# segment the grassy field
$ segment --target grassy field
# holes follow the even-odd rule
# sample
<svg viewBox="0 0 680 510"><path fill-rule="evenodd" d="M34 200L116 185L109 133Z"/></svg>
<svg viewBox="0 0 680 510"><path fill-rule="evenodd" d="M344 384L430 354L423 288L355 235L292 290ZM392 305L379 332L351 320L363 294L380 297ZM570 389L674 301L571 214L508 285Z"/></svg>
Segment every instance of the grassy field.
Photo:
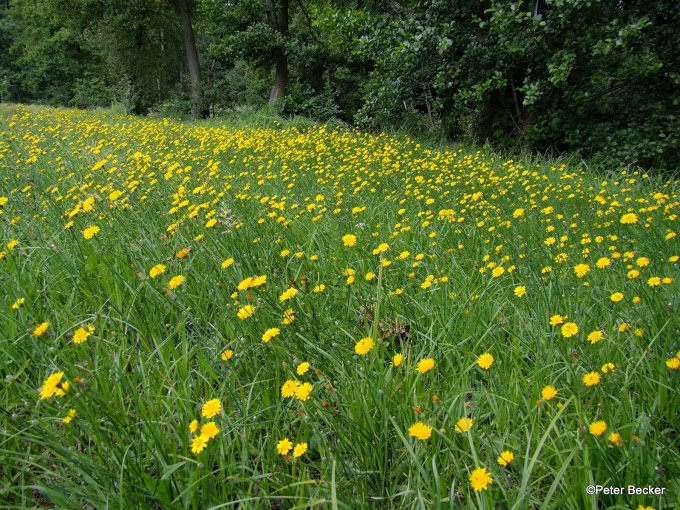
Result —
<svg viewBox="0 0 680 510"><path fill-rule="evenodd" d="M405 137L375 136L329 127L268 122L266 127L211 126L80 111L4 105L0 106L0 351L1 357L0 506L79 508L676 508L680 503L680 365L679 184L631 170L596 176L560 163L503 160L489 153L427 147ZM588 485L625 487L624 494L588 494ZM628 486L664 488L664 495L628 495Z"/></svg>

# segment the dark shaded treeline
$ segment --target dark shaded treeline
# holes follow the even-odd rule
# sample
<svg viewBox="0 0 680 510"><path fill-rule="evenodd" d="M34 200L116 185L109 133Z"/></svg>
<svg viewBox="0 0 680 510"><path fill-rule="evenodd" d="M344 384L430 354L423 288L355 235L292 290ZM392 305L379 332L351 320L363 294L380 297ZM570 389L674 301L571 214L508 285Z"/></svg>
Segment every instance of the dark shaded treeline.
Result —
<svg viewBox="0 0 680 510"><path fill-rule="evenodd" d="M231 108L273 103L283 115L302 114L320 120L335 118L369 129L399 128L442 134L454 139L487 140L497 148L555 152L574 151L609 164L636 164L645 167L676 169L680 166L680 5L676 0L533 0L528 2L495 0L366 1L332 0L142 0L5 0L0 5L0 100L91 107L114 105L126 111L143 114L155 109L168 114L215 115Z"/></svg>

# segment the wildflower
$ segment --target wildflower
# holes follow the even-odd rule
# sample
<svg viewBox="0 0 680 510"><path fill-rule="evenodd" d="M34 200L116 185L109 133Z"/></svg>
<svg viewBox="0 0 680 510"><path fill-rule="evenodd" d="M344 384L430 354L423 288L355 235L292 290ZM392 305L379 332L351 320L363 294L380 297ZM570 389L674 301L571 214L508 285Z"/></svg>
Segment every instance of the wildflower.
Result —
<svg viewBox="0 0 680 510"><path fill-rule="evenodd" d="M172 278L171 279L168 284L169 289L173 290L175 289L184 283L185 279L185 277L181 275L177 275Z"/></svg>
<svg viewBox="0 0 680 510"><path fill-rule="evenodd" d="M247 305L241 308L240 308L238 312L237 313L237 317L242 320L244 320L252 316L254 312L254 307L251 305Z"/></svg>
<svg viewBox="0 0 680 510"><path fill-rule="evenodd" d="M491 354L487 352L479 356L477 360L477 364L483 369L486 370L490 369L490 368L494 362L494 358Z"/></svg>
<svg viewBox="0 0 680 510"><path fill-rule="evenodd" d="M403 354L399 353L398 353L394 355L393 360L393 365L396 367L400 366L404 359L405 358Z"/></svg>
<svg viewBox="0 0 680 510"><path fill-rule="evenodd" d="M680 359L677 357L673 357L675 358L671 358L666 361L666 366L670 369L676 371L680 369Z"/></svg>
<svg viewBox="0 0 680 510"><path fill-rule="evenodd" d="M207 439L211 439L215 437L219 433L219 429L215 423L215 422L211 421L203 425L200 430L200 435L206 437Z"/></svg>
<svg viewBox="0 0 680 510"><path fill-rule="evenodd" d="M282 323L285 325L289 325L293 323L295 319L295 314L293 309L286 309L283 314L283 316Z"/></svg>
<svg viewBox="0 0 680 510"><path fill-rule="evenodd" d="M101 230L98 226L91 226L86 228L83 232L83 237L87 240L91 239L95 235Z"/></svg>
<svg viewBox="0 0 680 510"><path fill-rule="evenodd" d="M49 322L45 322L38 324L32 333L33 336L37 338L45 335L49 326Z"/></svg>
<svg viewBox="0 0 680 510"><path fill-rule="evenodd" d="M416 423L409 427L408 431L410 437L414 437L420 440L426 440L430 438L432 433L432 428L426 425L421 421Z"/></svg>
<svg viewBox="0 0 680 510"><path fill-rule="evenodd" d="M625 322L624 322L618 327L619 332L624 333L630 330L631 328L630 324Z"/></svg>
<svg viewBox="0 0 680 510"><path fill-rule="evenodd" d="M364 337L356 343L355 348L356 354L360 355L364 355L368 353L374 346L374 340L370 337Z"/></svg>
<svg viewBox="0 0 680 510"><path fill-rule="evenodd" d="M615 445L615 446L620 447L622 443L622 437L620 433L618 432L613 432L607 437L608 441Z"/></svg>
<svg viewBox="0 0 680 510"><path fill-rule="evenodd" d="M65 372L57 372L50 375L44 382L41 390L40 395L41 400L44 400L53 396L57 393L58 387Z"/></svg>
<svg viewBox="0 0 680 510"><path fill-rule="evenodd" d="M343 244L347 247L351 247L355 245L357 241L357 239L355 235L351 234L347 234L342 237Z"/></svg>
<svg viewBox="0 0 680 510"><path fill-rule="evenodd" d="M321 284L316 286L315 287L313 290L314 293L320 293L324 292L325 288L325 284Z"/></svg>
<svg viewBox="0 0 680 510"><path fill-rule="evenodd" d="M280 334L280 329L278 328L269 328L263 333L262 337L262 341L266 343L270 341L273 338Z"/></svg>
<svg viewBox="0 0 680 510"><path fill-rule="evenodd" d="M25 298L17 298L13 304L12 305L12 309L17 309L25 302Z"/></svg>
<svg viewBox="0 0 680 510"><path fill-rule="evenodd" d="M610 259L606 257L602 257L598 259L596 263L596 267L601 269L609 266L611 263Z"/></svg>
<svg viewBox="0 0 680 510"><path fill-rule="evenodd" d="M542 390L541 395L544 400L548 401L552 399L556 396L557 396L558 392L553 386L549 385L546 385Z"/></svg>
<svg viewBox="0 0 680 510"><path fill-rule="evenodd" d="M593 423L589 426L589 430L591 434L597 436L597 437L602 436L607 429L607 426L605 421L598 421Z"/></svg>
<svg viewBox="0 0 680 510"><path fill-rule="evenodd" d="M620 223L625 224L633 224L638 222L638 219L636 214L632 213L627 213L622 216L620 220Z"/></svg>
<svg viewBox="0 0 680 510"><path fill-rule="evenodd" d="M596 372L591 372L589 373L584 375L582 380L586 386L594 386L599 384L601 379L601 376Z"/></svg>
<svg viewBox="0 0 680 510"><path fill-rule="evenodd" d="M299 375L303 375L308 371L310 366L309 362L303 362L298 365L296 369L296 373Z"/></svg>
<svg viewBox="0 0 680 510"><path fill-rule="evenodd" d="M281 386L281 395L285 398L289 398L293 397L300 384L294 380L288 380Z"/></svg>
<svg viewBox="0 0 680 510"><path fill-rule="evenodd" d="M665 277L662 279L662 283L667 284L671 284L673 282L673 278L671 277Z"/></svg>
<svg viewBox="0 0 680 510"><path fill-rule="evenodd" d="M577 325L573 322L568 322L563 325L562 324L561 331L562 335L566 338L569 338L575 336L578 332L579 330Z"/></svg>
<svg viewBox="0 0 680 510"><path fill-rule="evenodd" d="M497 460L498 464L504 467L507 467L514 459L514 455L512 452L508 451L503 451L499 456Z"/></svg>
<svg viewBox="0 0 680 510"><path fill-rule="evenodd" d="M581 278L585 276L590 270L590 268L588 264L581 263L574 267L574 271L577 276L577 277Z"/></svg>
<svg viewBox="0 0 680 510"><path fill-rule="evenodd" d="M556 326L563 323L566 318L558 314L550 316L550 325L552 326Z"/></svg>
<svg viewBox="0 0 680 510"><path fill-rule="evenodd" d="M18 244L18 241L16 240L11 240L11 241L7 243L6 247L10 250L14 249Z"/></svg>
<svg viewBox="0 0 680 510"><path fill-rule="evenodd" d="M307 451L308 447L307 443L300 443L296 445L295 446L293 450L293 457L298 458L300 457Z"/></svg>
<svg viewBox="0 0 680 510"><path fill-rule="evenodd" d="M369 272L365 275L365 279L368 281L369 281L373 280L376 276L373 272Z"/></svg>
<svg viewBox="0 0 680 510"><path fill-rule="evenodd" d="M198 427L198 420L195 419L190 422L189 427L190 433L193 433L197 431Z"/></svg>
<svg viewBox="0 0 680 510"><path fill-rule="evenodd" d="M455 432L460 434L464 433L468 431L472 428L474 422L472 418L463 417L457 421L455 428Z"/></svg>
<svg viewBox="0 0 680 510"><path fill-rule="evenodd" d="M588 335L588 341L589 339L591 344L595 344L604 338L604 333L601 332L603 331L594 331Z"/></svg>
<svg viewBox="0 0 680 510"><path fill-rule="evenodd" d="M631 269L633 270L628 271L627 276L628 279L633 279L637 278L640 274L640 271L636 269Z"/></svg>
<svg viewBox="0 0 680 510"><path fill-rule="evenodd" d="M648 285L651 287L659 286L661 283L661 278L657 276L655 276L648 279Z"/></svg>
<svg viewBox="0 0 680 510"><path fill-rule="evenodd" d="M476 469L471 473L470 478L470 484L474 491L479 492L487 490L489 485L493 483L493 480L491 476L491 473L487 471L485 467L481 467Z"/></svg>
<svg viewBox="0 0 680 510"><path fill-rule="evenodd" d="M290 287L292 288L290 288L283 292L279 298L280 302L283 302L291 299L296 296L297 292L299 291L295 288Z"/></svg>
<svg viewBox="0 0 680 510"><path fill-rule="evenodd" d="M231 359L233 357L234 353L234 351L229 349L227 349L221 353L221 358L223 361L227 361Z"/></svg>
<svg viewBox="0 0 680 510"><path fill-rule="evenodd" d="M305 401L309 400L313 387L311 383L306 382L306 383L301 384L296 388L295 392L295 396L298 400Z"/></svg>
<svg viewBox="0 0 680 510"><path fill-rule="evenodd" d="M492 277L498 277L502 275L505 271L505 270L506 269L501 266L497 266L499 267L495 267L492 271Z"/></svg>
<svg viewBox="0 0 680 510"><path fill-rule="evenodd" d="M76 416L76 410L74 409L70 409L67 414L68 415L63 418L62 422L66 424L70 423Z"/></svg>
<svg viewBox="0 0 680 510"><path fill-rule="evenodd" d="M416 371L422 374L423 374L431 370L435 365L435 360L432 358L427 358L419 361L416 367Z"/></svg>
<svg viewBox="0 0 680 510"><path fill-rule="evenodd" d="M202 412L202 416L209 419L220 413L221 409L221 403L219 399L213 399L208 401L203 405Z"/></svg>
<svg viewBox="0 0 680 510"><path fill-rule="evenodd" d="M641 257L636 260L636 265L639 267L646 267L650 265L650 260L646 257Z"/></svg>
<svg viewBox="0 0 680 510"><path fill-rule="evenodd" d="M612 302L619 302L624 299L624 294L620 292L616 292L612 294L610 298Z"/></svg>
<svg viewBox="0 0 680 510"><path fill-rule="evenodd" d="M192 439L191 446L191 452L196 455L200 454L207 446L208 438L202 435L198 435Z"/></svg>
<svg viewBox="0 0 680 510"><path fill-rule="evenodd" d="M385 243L381 243L378 247L373 250L372 253L374 255L378 255L383 253L389 249L389 245Z"/></svg>
<svg viewBox="0 0 680 510"><path fill-rule="evenodd" d="M86 341L88 337L94 333L95 329L93 326L89 325L85 328L81 327L75 331L72 339L74 344L80 344Z"/></svg>
<svg viewBox="0 0 680 510"><path fill-rule="evenodd" d="M187 257L189 252L189 250L188 248L184 248L175 253L177 259L183 259Z"/></svg>
<svg viewBox="0 0 680 510"><path fill-rule="evenodd" d="M206 222L205 227L208 228L212 228L217 224L217 220L214 218L212 218Z"/></svg>
<svg viewBox="0 0 680 510"><path fill-rule="evenodd" d="M517 208L513 213L513 218L515 218L516 219L521 217L524 216L524 212L525 212L523 208Z"/></svg>
<svg viewBox="0 0 680 510"><path fill-rule="evenodd" d="M234 259L232 258L228 258L221 263L221 267L224 269L228 268L229 267L234 263Z"/></svg>
<svg viewBox="0 0 680 510"><path fill-rule="evenodd" d="M166 266L162 264L158 264L150 269L149 274L149 275L152 279L163 273L166 269Z"/></svg>
<svg viewBox="0 0 680 510"><path fill-rule="evenodd" d="M526 293L526 287L524 286L516 286L513 292L515 296L519 298L523 297Z"/></svg>
<svg viewBox="0 0 680 510"><path fill-rule="evenodd" d="M285 257L290 254L290 250L286 249L285 249L281 251L280 254L281 257Z"/></svg>
<svg viewBox="0 0 680 510"><path fill-rule="evenodd" d="M607 363L601 367L601 371L605 374L607 374L614 371L615 369L615 365L612 363Z"/></svg>
<svg viewBox="0 0 680 510"><path fill-rule="evenodd" d="M286 438L284 438L277 443L277 451L280 455L284 456L288 454L291 450L293 446L292 442Z"/></svg>

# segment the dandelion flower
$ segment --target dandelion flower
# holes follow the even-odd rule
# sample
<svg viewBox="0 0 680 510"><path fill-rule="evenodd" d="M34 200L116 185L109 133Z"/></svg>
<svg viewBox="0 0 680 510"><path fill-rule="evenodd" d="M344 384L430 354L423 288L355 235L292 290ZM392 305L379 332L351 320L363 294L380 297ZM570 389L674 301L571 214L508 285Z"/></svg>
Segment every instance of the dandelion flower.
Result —
<svg viewBox="0 0 680 510"><path fill-rule="evenodd" d="M513 292L515 296L519 298L523 297L526 293L526 287L524 286L516 286Z"/></svg>
<svg viewBox="0 0 680 510"><path fill-rule="evenodd" d="M614 371L615 369L615 365L612 363L606 363L601 367L601 371L605 374L607 374Z"/></svg>
<svg viewBox="0 0 680 510"><path fill-rule="evenodd" d="M399 353L398 353L394 355L393 360L393 365L396 367L400 366L404 359L405 358L403 354Z"/></svg>
<svg viewBox="0 0 680 510"><path fill-rule="evenodd" d="M605 421L599 421L592 423L589 427L589 431L592 435L599 436L597 437L602 436L607 429L607 426Z"/></svg>
<svg viewBox="0 0 680 510"><path fill-rule="evenodd" d="M76 330L73 335L72 339L74 344L80 344L86 341L88 337L94 333L95 329L93 326L89 325L85 328L81 327Z"/></svg>
<svg viewBox="0 0 680 510"><path fill-rule="evenodd" d="M374 340L370 337L364 337L355 344L355 350L356 354L360 355L364 355L371 351L374 346Z"/></svg>
<svg viewBox="0 0 680 510"><path fill-rule="evenodd" d="M70 423L76 416L76 414L77 414L75 409L70 409L67 414L67 416L63 418L62 422L66 424Z"/></svg>
<svg viewBox="0 0 680 510"><path fill-rule="evenodd" d="M169 289L173 290L175 289L184 283L185 279L185 277L181 275L177 275L172 278L171 279L168 284Z"/></svg>
<svg viewBox="0 0 680 510"><path fill-rule="evenodd" d="M187 257L189 253L189 249L188 248L184 248L176 252L175 256L179 259L183 259Z"/></svg>
<svg viewBox="0 0 680 510"><path fill-rule="evenodd" d="M566 317L564 317L558 314L557 314L550 316L550 325L553 326L553 327L563 323Z"/></svg>
<svg viewBox="0 0 680 510"><path fill-rule="evenodd" d="M491 354L487 352L479 356L477 360L477 364L483 369L486 370L490 369L490 368L494 362L494 358Z"/></svg>
<svg viewBox="0 0 680 510"><path fill-rule="evenodd" d="M435 364L435 360L432 358L427 358L419 361L416 367L416 371L422 374L423 374L434 368Z"/></svg>
<svg viewBox="0 0 680 510"><path fill-rule="evenodd" d="M56 394L57 390L62 378L63 378L64 372L58 372L50 375L44 382L41 390L40 395L41 401L51 397Z"/></svg>
<svg viewBox="0 0 680 510"><path fill-rule="evenodd" d="M213 399L208 401L203 405L202 412L202 416L209 419L215 416L220 413L221 409L221 403L219 399Z"/></svg>
<svg viewBox="0 0 680 510"><path fill-rule="evenodd" d="M283 302L291 299L297 295L298 291L298 290L294 288L290 288L283 292L279 298L280 302Z"/></svg>
<svg viewBox="0 0 680 510"><path fill-rule="evenodd" d="M546 385L542 390L541 395L542 399L548 401L552 399L556 396L557 396L558 392L553 386L549 385Z"/></svg>
<svg viewBox="0 0 680 510"><path fill-rule="evenodd" d="M613 432L607 437L608 441L615 445L615 446L620 447L622 443L622 437L620 433L618 432Z"/></svg>
<svg viewBox="0 0 680 510"><path fill-rule="evenodd" d="M657 276L654 276L649 278L647 284L651 287L659 286L661 283L661 278Z"/></svg>
<svg viewBox="0 0 680 510"><path fill-rule="evenodd" d="M636 214L632 213L628 213L623 215L620 219L620 223L623 224L633 224L638 222L638 218Z"/></svg>
<svg viewBox="0 0 680 510"><path fill-rule="evenodd" d="M671 370L672 370L676 371L680 369L680 359L677 357L673 357L675 358L671 358L666 361L666 366Z"/></svg>
<svg viewBox="0 0 680 510"><path fill-rule="evenodd" d="M158 276L164 272L165 272L166 268L166 266L162 264L157 264L157 265L151 268L149 272L149 275L152 279Z"/></svg>
<svg viewBox="0 0 680 510"><path fill-rule="evenodd" d="M231 359L233 357L234 353L234 351L229 349L227 349L221 353L221 358L223 361L227 361Z"/></svg>
<svg viewBox="0 0 680 510"><path fill-rule="evenodd" d="M497 460L498 464L504 467L507 467L514 459L514 455L512 452L508 451L503 451L499 456Z"/></svg>
<svg viewBox="0 0 680 510"><path fill-rule="evenodd" d="M432 428L426 425L422 421L414 424L408 429L409 435L410 437L414 437L420 440L426 440L430 438L432 433Z"/></svg>
<svg viewBox="0 0 680 510"><path fill-rule="evenodd" d="M241 308L240 308L238 312L237 313L237 317L242 320L244 320L252 316L254 312L254 307L251 305L247 305Z"/></svg>
<svg viewBox="0 0 680 510"><path fill-rule="evenodd" d="M561 332L563 336L563 337L568 338L575 336L578 332L579 330L577 325L573 322L568 322L561 326Z"/></svg>
<svg viewBox="0 0 680 510"><path fill-rule="evenodd" d="M463 417L457 421L455 428L455 432L460 434L464 433L468 431L472 428L474 422L472 418Z"/></svg>
<svg viewBox="0 0 680 510"><path fill-rule="evenodd" d="M596 267L601 269L607 267L611 264L611 260L606 257L602 257L598 259L596 263Z"/></svg>
<svg viewBox="0 0 680 510"><path fill-rule="evenodd" d="M314 293L320 293L324 292L325 288L325 284L321 284L316 286L315 287L313 290Z"/></svg>
<svg viewBox="0 0 680 510"><path fill-rule="evenodd" d="M310 367L310 363L308 362L301 362L296 368L296 373L299 375L303 375L308 371Z"/></svg>
<svg viewBox="0 0 680 510"><path fill-rule="evenodd" d="M490 473L483 467L481 467L476 469L471 473L470 478L470 484L473 489L477 492L487 490L489 485L493 483L493 480Z"/></svg>
<svg viewBox="0 0 680 510"><path fill-rule="evenodd" d="M49 322L45 322L38 324L32 333L33 336L37 338L45 335L49 326Z"/></svg>
<svg viewBox="0 0 680 510"><path fill-rule="evenodd" d="M24 304L25 300L25 298L17 298L13 304L12 305L12 309L17 310L20 306Z"/></svg>
<svg viewBox="0 0 680 510"><path fill-rule="evenodd" d="M624 294L620 292L614 292L610 297L611 301L615 302L619 302L623 300L624 298Z"/></svg>
<svg viewBox="0 0 680 510"><path fill-rule="evenodd" d="M584 375L582 380L585 385L591 387L589 386L594 386L599 384L601 379L601 377L599 373L595 372L591 372L589 373Z"/></svg>
<svg viewBox="0 0 680 510"><path fill-rule="evenodd" d="M200 454L207 446L208 438L202 435L198 435L192 439L191 446L191 452L196 455Z"/></svg>
<svg viewBox="0 0 680 510"><path fill-rule="evenodd" d="M285 325L289 325L293 323L295 319L295 314L293 309L286 309L283 314L283 316L282 323Z"/></svg>
<svg viewBox="0 0 680 510"><path fill-rule="evenodd" d="M307 443L300 443L296 445L295 446L293 450L293 457L298 458L302 456L307 451L308 447Z"/></svg>
<svg viewBox="0 0 680 510"><path fill-rule="evenodd" d="M190 433L193 433L197 431L198 429L198 420L195 419L191 421L189 425L189 429Z"/></svg>
<svg viewBox="0 0 680 510"><path fill-rule="evenodd" d="M220 431L215 422L211 421L203 425L200 430L200 435L210 439L214 438Z"/></svg>
<svg viewBox="0 0 680 510"><path fill-rule="evenodd" d="M581 278L585 276L590 270L590 268L588 264L581 263L574 267L574 271L577 276L577 277Z"/></svg>
<svg viewBox="0 0 680 510"><path fill-rule="evenodd" d="M268 342L273 338L280 334L280 329L278 328L269 328L263 333L262 338L263 342L267 343Z"/></svg>
<svg viewBox="0 0 680 510"><path fill-rule="evenodd" d="M589 334L587 338L591 343L592 344L594 344L598 342L603 339L604 335L602 331L594 331Z"/></svg>
<svg viewBox="0 0 680 510"><path fill-rule="evenodd" d="M285 398L289 398L294 396L296 391L300 384L294 380L288 380L281 386L281 395Z"/></svg>
<svg viewBox="0 0 680 510"><path fill-rule="evenodd" d="M351 234L347 234L342 237L343 244L347 247L351 247L355 245L357 241L357 239L355 235Z"/></svg>
<svg viewBox="0 0 680 510"><path fill-rule="evenodd" d="M277 451L280 455L284 456L288 454L291 450L293 446L292 442L288 439L284 438L277 443Z"/></svg>
<svg viewBox="0 0 680 510"><path fill-rule="evenodd" d="M234 259L232 258L228 258L221 263L221 268L225 269L229 267L234 263Z"/></svg>
<svg viewBox="0 0 680 510"><path fill-rule="evenodd" d="M91 226L86 228L83 232L83 237L87 240L88 240L95 236L100 230L101 229L97 226Z"/></svg>
<svg viewBox="0 0 680 510"><path fill-rule="evenodd" d="M295 397L301 401L305 401L309 400L313 387L311 383L305 382L307 383L300 384L295 391Z"/></svg>

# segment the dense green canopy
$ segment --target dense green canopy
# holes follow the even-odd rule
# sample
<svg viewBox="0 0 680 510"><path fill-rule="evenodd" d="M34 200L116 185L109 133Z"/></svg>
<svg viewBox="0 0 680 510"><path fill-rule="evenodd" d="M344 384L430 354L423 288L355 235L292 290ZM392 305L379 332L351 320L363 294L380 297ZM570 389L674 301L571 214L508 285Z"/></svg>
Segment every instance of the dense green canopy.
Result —
<svg viewBox="0 0 680 510"><path fill-rule="evenodd" d="M433 0L382 2L283 0L146 0L135 2L116 0L6 0L0 6L0 100L90 107L114 105L137 114L155 110L170 114L213 115L238 106L274 103L282 114L302 114L321 120L334 118L369 129L399 128L431 132L451 138L488 141L497 148L560 152L571 151L612 164L635 164L647 167L676 169L680 164L680 5L676 0L455 0Z"/></svg>

